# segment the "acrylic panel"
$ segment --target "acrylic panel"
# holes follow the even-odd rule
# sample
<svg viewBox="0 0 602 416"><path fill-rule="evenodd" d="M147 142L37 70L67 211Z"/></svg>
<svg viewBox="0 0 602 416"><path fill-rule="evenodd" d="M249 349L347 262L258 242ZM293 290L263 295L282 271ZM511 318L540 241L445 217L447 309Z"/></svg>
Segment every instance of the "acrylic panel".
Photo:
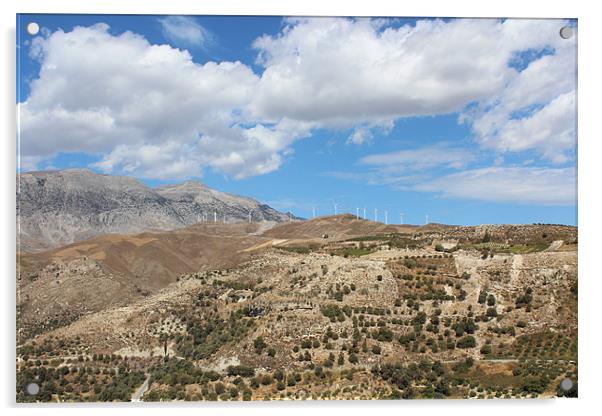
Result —
<svg viewBox="0 0 602 416"><path fill-rule="evenodd" d="M577 32L576 19L474 19L460 18L95 15L25 14L17 15L17 375L17 402L105 402L527 398L577 397Z"/></svg>

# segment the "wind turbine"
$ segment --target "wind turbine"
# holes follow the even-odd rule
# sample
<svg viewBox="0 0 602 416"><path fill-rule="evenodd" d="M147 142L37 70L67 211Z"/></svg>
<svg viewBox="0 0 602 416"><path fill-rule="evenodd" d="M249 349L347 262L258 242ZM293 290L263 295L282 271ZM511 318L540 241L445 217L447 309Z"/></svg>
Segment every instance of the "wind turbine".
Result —
<svg viewBox="0 0 602 416"><path fill-rule="evenodd" d="M376 207L374 210L374 221L377 222L377 218L378 210Z"/></svg>
<svg viewBox="0 0 602 416"><path fill-rule="evenodd" d="M363 219L366 219L366 208L363 208Z"/></svg>
<svg viewBox="0 0 602 416"><path fill-rule="evenodd" d="M388 211L386 210L384 211L385 215L385 224L388 225Z"/></svg>
<svg viewBox="0 0 602 416"><path fill-rule="evenodd" d="M252 214L253 210L251 210L253 209L249 210L248 215L248 220L250 224L252 221Z"/></svg>
<svg viewBox="0 0 602 416"><path fill-rule="evenodd" d="M429 224L429 216L427 213L425 216L425 225Z"/></svg>
<svg viewBox="0 0 602 416"><path fill-rule="evenodd" d="M403 225L404 222L403 221L404 214L402 213L400 213L400 225Z"/></svg>
<svg viewBox="0 0 602 416"><path fill-rule="evenodd" d="M217 222L217 211L214 211L214 222Z"/></svg>
<svg viewBox="0 0 602 416"><path fill-rule="evenodd" d="M316 216L316 214L315 207L312 207L312 218L315 218Z"/></svg>
<svg viewBox="0 0 602 416"><path fill-rule="evenodd" d="M338 204L336 203L334 203L334 214L336 217L337 213L337 210Z"/></svg>
<svg viewBox="0 0 602 416"><path fill-rule="evenodd" d="M356 219L359 219L359 209L360 208L356 207Z"/></svg>

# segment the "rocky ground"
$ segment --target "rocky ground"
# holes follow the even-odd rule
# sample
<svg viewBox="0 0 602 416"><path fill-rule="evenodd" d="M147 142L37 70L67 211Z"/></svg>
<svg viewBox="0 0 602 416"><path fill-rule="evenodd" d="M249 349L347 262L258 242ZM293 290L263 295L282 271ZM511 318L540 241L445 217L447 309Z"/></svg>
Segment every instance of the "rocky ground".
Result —
<svg viewBox="0 0 602 416"><path fill-rule="evenodd" d="M22 299L20 316L32 329L21 337L18 356L18 401L161 400L383 399L390 398L473 398L577 396L577 229L552 225L459 227L432 225L427 227L385 226L343 215L300 223L284 224L265 231L248 230L249 240L235 247L240 259L226 267L208 267L207 262L144 295L123 291L125 302L117 305L102 299L118 297L118 281L102 259L77 256L66 261L50 255L45 263L28 257L27 274L20 277L22 296L37 292L35 299ZM72 279L78 290L62 298L56 280ZM73 312L67 320L50 325L47 320L56 310ZM28 396L23 388L34 379L43 387L37 397ZM564 377L573 380L575 387L568 392L558 388Z"/></svg>

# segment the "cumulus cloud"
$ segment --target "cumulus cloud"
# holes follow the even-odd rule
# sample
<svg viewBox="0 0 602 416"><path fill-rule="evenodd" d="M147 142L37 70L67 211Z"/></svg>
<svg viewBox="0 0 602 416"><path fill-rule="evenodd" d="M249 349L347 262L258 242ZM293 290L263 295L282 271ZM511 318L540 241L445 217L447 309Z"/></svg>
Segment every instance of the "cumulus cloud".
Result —
<svg viewBox="0 0 602 416"><path fill-rule="evenodd" d="M529 49L542 49L546 47L553 47L554 53L543 56L530 62L527 67L510 78L503 88L486 100L480 102L478 108L465 112L460 119L470 124L478 142L487 147L502 152L519 152L527 150L533 150L539 153L541 157L554 163L563 163L573 158L576 142L576 133L575 129L577 112L576 105L576 42L575 37L568 40L555 36L549 39L541 39L530 43ZM527 25L526 21L512 21L509 26L513 33L522 33ZM547 24L558 24L555 20L539 22L539 25ZM554 33L551 27L547 27L547 31L543 32L544 26L541 33Z"/></svg>
<svg viewBox="0 0 602 416"><path fill-rule="evenodd" d="M128 32L115 36L110 34L106 25L101 24L89 27L78 27L67 33L58 30L46 39L38 38L35 57L41 61L40 77L33 81L30 95L20 107L20 132L21 154L25 157L50 158L58 152L79 152L103 155L102 159L96 166L108 172L120 172L152 178L199 176L204 167L212 167L238 178L270 172L278 168L289 145L300 136L308 134L303 124L285 120L265 126L241 118L241 111L249 102L259 78L248 67L238 62L209 62L202 65L194 63L189 53L166 45L151 45L141 36Z"/></svg>
<svg viewBox="0 0 602 416"><path fill-rule="evenodd" d="M281 166L295 141L308 137L315 128L352 129L348 143L361 144L372 141L375 128L388 130L400 118L462 112L461 121L469 124L479 144L501 153L535 150L544 158L560 163L569 159L574 140L574 41L560 39L558 28L563 22L552 20L422 20L399 27L371 19L287 19L280 34L262 36L253 43L262 70L259 74L240 62L219 62L195 63L189 52L166 45L152 45L142 36L129 32L113 36L105 24L75 28L70 32L59 31L33 39L29 53L41 62L40 76L31 83L31 93L20 109L21 125L20 135L22 156L30 161L50 159L59 152L82 152L100 156L96 166L108 172L123 172L142 177L199 176L206 167L240 178L272 172ZM175 44L204 45L211 36L194 20L183 16L160 19L165 36ZM520 53L545 48L553 53L535 59L522 71L508 65ZM409 149L380 159L395 158L406 166L411 158L445 157L441 154L420 154ZM459 159L447 160L447 167L467 162Z"/></svg>
<svg viewBox="0 0 602 416"><path fill-rule="evenodd" d="M469 199L493 202L507 202L556 205L571 205L576 203L576 168L540 168L518 167L489 167L458 172L413 186L413 190L423 192L434 192L446 198L456 198Z"/></svg>
<svg viewBox="0 0 602 416"><path fill-rule="evenodd" d="M259 54L259 61L265 68L251 107L254 114L276 119L284 115L290 118L319 122L335 126L351 126L361 122L386 122L399 117L448 113L461 110L468 102L488 97L502 87L507 74L512 70L505 65L510 51L501 51L493 56L482 51L497 48L501 24L492 20L459 20L448 23L438 20L418 21L415 27L407 25L397 28L388 27L381 31L367 19L358 20L318 18L314 19L290 19L282 34L275 36L264 35L253 43Z"/></svg>
<svg viewBox="0 0 602 416"><path fill-rule="evenodd" d="M216 41L214 35L208 30L196 21L193 17L183 16L169 16L159 19L163 34L167 39L177 46L190 47L200 47L204 49L214 45Z"/></svg>
<svg viewBox="0 0 602 416"><path fill-rule="evenodd" d="M387 27L383 29L368 19L338 19L322 18L290 19L281 34L273 36L265 35L253 43L259 54L258 62L263 64L265 68L252 109L259 115L277 118L284 114L291 118L347 124L365 120L376 121L410 116L449 113L462 110L468 103L488 99L500 91L518 72L507 65L515 54L525 50L564 46L558 34L559 22L554 20L507 20L503 22L491 19L460 19L447 22L440 20L419 20L415 26Z"/></svg>

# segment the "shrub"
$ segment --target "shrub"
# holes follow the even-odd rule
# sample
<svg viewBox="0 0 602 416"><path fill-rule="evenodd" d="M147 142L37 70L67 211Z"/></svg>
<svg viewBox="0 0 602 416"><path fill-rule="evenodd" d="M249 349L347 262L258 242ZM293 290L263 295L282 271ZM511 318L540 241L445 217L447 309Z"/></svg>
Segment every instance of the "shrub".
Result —
<svg viewBox="0 0 602 416"><path fill-rule="evenodd" d="M412 319L412 324L414 325L421 324L425 324L427 319L427 317L426 313L421 311Z"/></svg>
<svg viewBox="0 0 602 416"><path fill-rule="evenodd" d="M497 317L498 315L496 308L492 307L487 309L486 314L487 317Z"/></svg>
<svg viewBox="0 0 602 416"><path fill-rule="evenodd" d="M529 306L532 300L532 290L531 288L527 288L524 293L524 294L517 297L516 302L516 308L520 308L524 306Z"/></svg>
<svg viewBox="0 0 602 416"><path fill-rule="evenodd" d="M280 369L279 369L275 371L273 375L273 378L278 381L283 381L285 376L283 371Z"/></svg>
<svg viewBox="0 0 602 416"><path fill-rule="evenodd" d="M481 290L479 294L478 301L479 304L483 304L486 302L487 298L487 293L485 290Z"/></svg>
<svg viewBox="0 0 602 416"><path fill-rule="evenodd" d="M258 336L254 341L254 345L256 353L260 355L263 350L263 349L267 347L267 345L261 336Z"/></svg>
<svg viewBox="0 0 602 416"><path fill-rule="evenodd" d="M386 342L391 342L393 339L393 332L385 327L379 327L378 331L376 331L372 332L372 337L375 339L379 341Z"/></svg>
<svg viewBox="0 0 602 416"><path fill-rule="evenodd" d="M230 376L251 377L255 376L255 371L253 368L242 365L239 365L235 366L229 366L227 369L227 374Z"/></svg>
<svg viewBox="0 0 602 416"><path fill-rule="evenodd" d="M224 383L218 382L214 384L214 390L217 395L220 395L224 393L225 392L225 388L223 384Z"/></svg>
<svg viewBox="0 0 602 416"><path fill-rule="evenodd" d="M463 337L458 340L456 346L459 348L465 348L463 349L470 348L474 348L476 345L476 341L474 337L469 335Z"/></svg>
<svg viewBox="0 0 602 416"><path fill-rule="evenodd" d="M417 266L417 263L415 259L408 258L404 260L404 266L411 269Z"/></svg>
<svg viewBox="0 0 602 416"><path fill-rule="evenodd" d="M326 305L321 307L321 311L324 316L329 318L331 322L336 322L337 320L341 322L345 321L345 314L341 308L339 306L335 305Z"/></svg>
<svg viewBox="0 0 602 416"><path fill-rule="evenodd" d="M273 380L272 376L268 375L270 374L266 374L262 376L261 380L261 384L265 386L272 384Z"/></svg>

